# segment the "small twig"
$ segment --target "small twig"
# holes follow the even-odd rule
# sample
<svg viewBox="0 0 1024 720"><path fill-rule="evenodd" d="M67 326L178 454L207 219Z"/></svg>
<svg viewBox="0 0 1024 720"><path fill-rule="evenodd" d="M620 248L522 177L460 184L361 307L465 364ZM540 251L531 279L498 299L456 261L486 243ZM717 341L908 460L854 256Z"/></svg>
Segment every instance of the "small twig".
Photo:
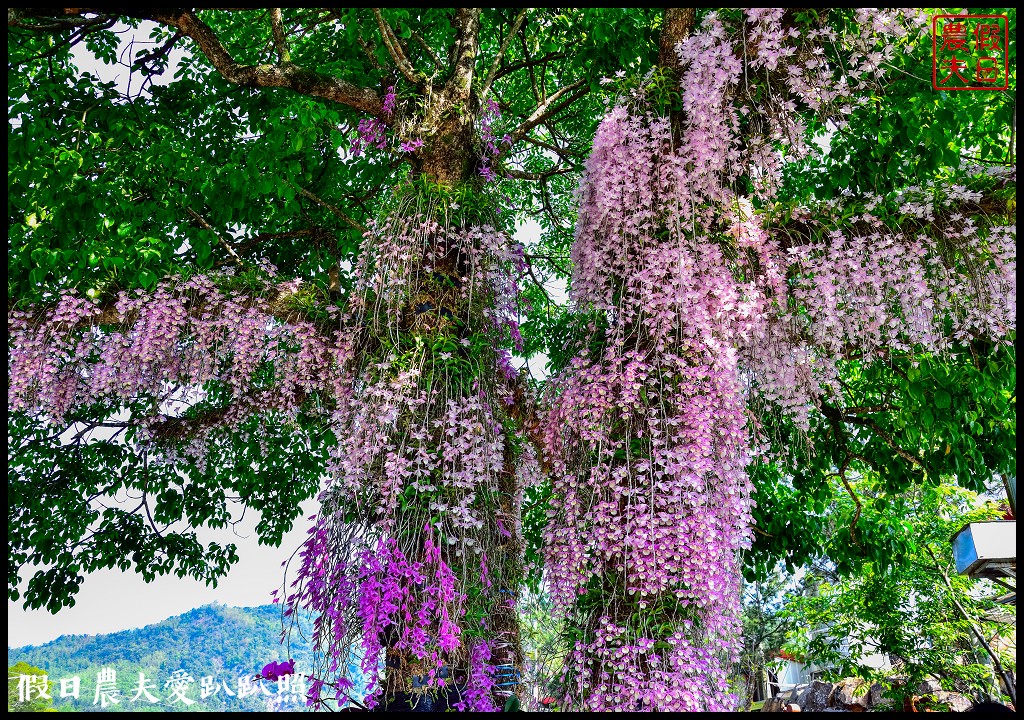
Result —
<svg viewBox="0 0 1024 720"><path fill-rule="evenodd" d="M363 233L368 232L368 228L349 216L340 209L320 198L308 190L286 180L289 185L295 189L301 194L321 206L327 209L347 224Z"/></svg>
<svg viewBox="0 0 1024 720"><path fill-rule="evenodd" d="M406 57L393 30L383 17L379 8L371 8L377 21L386 47L397 67L407 80L415 86L422 85L422 80Z"/></svg>
<svg viewBox="0 0 1024 720"><path fill-rule="evenodd" d="M555 168L551 170L537 173L510 168L504 171L511 178L534 181L542 180L554 176L576 172L576 168Z"/></svg>
<svg viewBox="0 0 1024 720"><path fill-rule="evenodd" d="M555 212L552 206L547 187L547 177L542 177L539 181L541 195L542 205L551 222L553 227L560 230L565 230L560 219Z"/></svg>
<svg viewBox="0 0 1024 720"><path fill-rule="evenodd" d="M432 62L438 70L445 68L444 64L418 32L414 30L411 30L412 37L424 50L428 55Z"/></svg>
<svg viewBox="0 0 1024 720"><path fill-rule="evenodd" d="M1016 704L1016 698L1015 687L1008 673L1004 672L1002 664L998 654L994 652L975 622L955 597L956 593L946 572L936 557L929 544L924 543L924 547L931 557L934 564L934 569L938 571L950 593L950 601L968 624L975 637L982 646L992 661L994 670L1001 676L1013 703Z"/></svg>
<svg viewBox="0 0 1024 720"><path fill-rule="evenodd" d="M146 71L148 75L153 73L153 69L149 64L166 56L181 37L185 37L183 33L176 31L170 39L162 46L145 55L134 60L133 64L141 70Z"/></svg>
<svg viewBox="0 0 1024 720"><path fill-rule="evenodd" d="M357 42L373 66L378 70L385 71L385 67L381 64L374 53L374 48L366 42L361 35L357 35Z"/></svg>
<svg viewBox="0 0 1024 720"><path fill-rule="evenodd" d="M88 106L83 112L81 120L82 127L76 131L76 144L75 149L77 153L79 151L82 134L85 128L85 123L88 113L98 105L98 102Z"/></svg>
<svg viewBox="0 0 1024 720"><path fill-rule="evenodd" d="M529 130L541 123L547 118L555 115L589 92L589 88L585 86L585 80L581 79L571 84L563 87L553 93L533 111L527 119L510 134L513 144L523 137ZM575 90L566 100L556 104L560 98Z"/></svg>
<svg viewBox="0 0 1024 720"><path fill-rule="evenodd" d="M213 233L217 238L220 244L225 250L234 262L244 267L246 264L237 254L224 237L218 232L201 216L189 207L185 207L186 212L204 228Z"/></svg>
<svg viewBox="0 0 1024 720"><path fill-rule="evenodd" d="M853 415L845 415L840 410L822 402L820 406L821 411L830 422L836 431L837 441L846 441L839 425L845 422L870 428L877 435L892 449L901 457L924 470L924 465L921 459L913 455L898 445L886 431L877 424L874 420Z"/></svg>
<svg viewBox="0 0 1024 720"><path fill-rule="evenodd" d="M849 453L839 469L838 475L856 507L855 512L850 524L850 529L851 539L855 545L860 545L856 535L856 526L862 511L862 505L858 497L852 488L846 476L846 471L852 456Z"/></svg>
<svg viewBox="0 0 1024 720"><path fill-rule="evenodd" d="M533 68L534 62L525 66L529 70L529 74L531 82L531 87L535 100L539 103L543 101L543 99L537 87L536 78ZM526 35L525 33L520 36L521 38L522 49L524 57L529 57L529 51L527 43Z"/></svg>
<svg viewBox="0 0 1024 720"><path fill-rule="evenodd" d="M890 404L886 403L884 404L869 406L856 406L843 408L840 412L844 415L870 414L884 412L895 408Z"/></svg>
<svg viewBox="0 0 1024 720"><path fill-rule="evenodd" d="M531 278L534 283L541 291L549 304L555 304L543 284L539 280L534 273L532 264L527 256L526 259L526 267Z"/></svg>
<svg viewBox="0 0 1024 720"><path fill-rule="evenodd" d="M77 30L66 39L56 44L46 51L11 64L12 69L34 61L53 57L64 49L75 46L89 34L111 28L116 22L116 18L107 19L105 15L79 25ZM34 26L16 25L16 26L30 29Z"/></svg>
<svg viewBox="0 0 1024 720"><path fill-rule="evenodd" d="M870 428L892 449L901 457L911 463L923 469L924 465L921 459L913 455L898 445L885 430L880 427L875 421L867 418L855 417L843 417L844 421Z"/></svg>
<svg viewBox="0 0 1024 720"><path fill-rule="evenodd" d="M533 259L533 258L546 260L550 261L559 260L571 260L570 256L566 255L557 255L559 256L552 255L526 254L526 259Z"/></svg>
<svg viewBox="0 0 1024 720"><path fill-rule="evenodd" d="M550 61L564 59L567 55L562 52L550 52L539 58L531 60L512 63L501 68L497 74L495 80L521 69L527 69Z"/></svg>
<svg viewBox="0 0 1024 720"><path fill-rule="evenodd" d="M571 151L567 148L561 148L528 135L524 135L523 139L529 143L550 151L558 155L561 159L571 163L579 159L579 155Z"/></svg>
<svg viewBox="0 0 1024 720"><path fill-rule="evenodd" d="M307 237L311 238L312 242L317 245L324 239L332 234L324 228L313 227L304 229L274 233L261 233L250 237L237 245L238 251L246 251L253 248L264 242L283 239L292 239L302 237Z"/></svg>

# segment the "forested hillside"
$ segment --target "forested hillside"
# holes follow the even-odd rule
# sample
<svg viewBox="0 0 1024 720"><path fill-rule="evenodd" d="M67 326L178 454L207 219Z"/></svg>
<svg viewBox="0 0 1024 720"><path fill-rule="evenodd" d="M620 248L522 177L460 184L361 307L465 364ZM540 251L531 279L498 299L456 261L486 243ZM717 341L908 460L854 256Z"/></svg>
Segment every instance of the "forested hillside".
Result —
<svg viewBox="0 0 1024 720"><path fill-rule="evenodd" d="M100 702L95 703L97 674L104 668L114 668L120 697L118 704L109 703L105 710L135 711L156 710L264 710L268 701L277 702L277 683L264 681L263 685L271 695L264 693L257 682L255 694L239 699L239 677L252 678L270 661L288 658L288 651L280 645L281 623L280 607L274 605L240 608L216 604L201 607L146 627L111 634L64 636L44 645L8 649L8 667L21 662L43 669L54 684L51 689L55 707L62 710L100 708ZM196 681L184 690L184 696L196 702L192 706L180 701L169 704L172 693L165 685L177 670L184 670ZM300 633L293 633L290 656L296 660L299 673L308 665L309 645ZM140 671L156 686L149 691L160 700L154 704L143 693L137 701L130 701L138 688ZM79 698L60 698L61 679L81 678ZM213 676L218 691L202 699L202 677ZM303 702L281 702L281 709L301 709ZM225 684L235 695L227 694Z"/></svg>

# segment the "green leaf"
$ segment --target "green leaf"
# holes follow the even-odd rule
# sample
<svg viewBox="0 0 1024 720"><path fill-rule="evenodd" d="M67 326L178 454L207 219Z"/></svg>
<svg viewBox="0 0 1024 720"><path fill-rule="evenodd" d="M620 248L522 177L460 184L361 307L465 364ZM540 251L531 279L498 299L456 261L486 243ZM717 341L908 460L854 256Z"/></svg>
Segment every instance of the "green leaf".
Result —
<svg viewBox="0 0 1024 720"><path fill-rule="evenodd" d="M157 281L157 277L154 273L147 269L140 270L138 277L138 281L141 286L148 289L150 287Z"/></svg>

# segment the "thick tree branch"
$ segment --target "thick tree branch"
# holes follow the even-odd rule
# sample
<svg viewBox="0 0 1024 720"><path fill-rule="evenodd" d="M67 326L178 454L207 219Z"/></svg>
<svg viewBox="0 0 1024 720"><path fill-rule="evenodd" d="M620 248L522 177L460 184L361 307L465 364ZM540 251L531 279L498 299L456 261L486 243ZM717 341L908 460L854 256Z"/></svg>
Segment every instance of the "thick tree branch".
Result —
<svg viewBox="0 0 1024 720"><path fill-rule="evenodd" d="M173 28L193 40L202 53L228 82L246 87L263 88L284 88L300 94L327 99L379 117L382 113L382 100L374 90L360 87L346 80L303 68L291 63L276 65L243 65L234 60L215 32L190 10L160 10L121 11L124 17L153 21ZM38 28L24 23L23 18L30 14L44 17L57 27L73 27L92 20L67 20L27 11L14 17L9 11L9 25L14 24L31 29ZM107 14L106 9L66 8L57 12L72 16L87 13Z"/></svg>
<svg viewBox="0 0 1024 720"><path fill-rule="evenodd" d="M24 8L8 8L8 25L38 32L53 32L86 26L106 23L110 18L109 14L94 10L99 16L95 18L73 17L75 18L52 17L47 14ZM29 17L45 20L45 24L24 22ZM72 14L65 10L65 14L76 15L80 12L91 12L84 10L76 10Z"/></svg>
<svg viewBox="0 0 1024 720"><path fill-rule="evenodd" d="M373 8L372 11L376 19L381 32L384 43L396 66L409 82L415 86L421 86L424 81L424 76L416 71L408 60L403 51L396 35L381 13L379 8Z"/></svg>
<svg viewBox="0 0 1024 720"><path fill-rule="evenodd" d="M663 22L659 42L659 65L673 82L678 82L682 76L682 69L676 48L693 30L696 23L696 8L666 8L663 15ZM677 143L681 143L684 124L682 110L678 108L670 113L673 140Z"/></svg>
<svg viewBox="0 0 1024 720"><path fill-rule="evenodd" d="M154 13L147 18L175 27L190 37L223 77L234 84L250 87L281 87L303 94L335 101L375 115L381 115L382 101L373 90L362 88L342 79L308 70L294 64L280 65L241 65L232 58L211 28L201 21L189 10L177 15Z"/></svg>
<svg viewBox="0 0 1024 720"><path fill-rule="evenodd" d="M663 17L663 21L659 44L659 65L667 69L679 70L679 60L675 47L686 38L693 30L696 20L696 8L666 8Z"/></svg>
<svg viewBox="0 0 1024 720"><path fill-rule="evenodd" d="M542 472L546 474L551 472L552 464L545 451L546 445L544 437L542 415L535 395L521 376L517 376L511 383L512 396L513 402L509 409L510 416L519 423L524 430L528 439L534 446Z"/></svg>
<svg viewBox="0 0 1024 720"><path fill-rule="evenodd" d="M904 218L896 228L856 216L844 222L844 231L851 235L867 236L884 229L911 235L923 229L944 230L953 224L956 218L991 217L1001 217L1013 214L1013 207L1005 194L990 193L975 201L963 201L948 204L937 212L934 220L920 220L916 218ZM822 241L830 225L819 218L793 218L788 211L765 215L766 229L776 240L783 251L796 247L811 245ZM1002 184L1004 188L1013 187L1015 192L1015 182L1009 180Z"/></svg>
<svg viewBox="0 0 1024 720"><path fill-rule="evenodd" d="M532 114L510 134L513 144L524 137L531 129L542 123L546 119L555 115L589 92L589 88L585 86L585 80L581 79L560 89L553 93L531 113ZM577 90L561 103L556 102L572 90Z"/></svg>
<svg viewBox="0 0 1024 720"><path fill-rule="evenodd" d="M291 62L290 54L284 29L281 8L271 8L269 12L274 44L281 64L287 64Z"/></svg>
<svg viewBox="0 0 1024 720"><path fill-rule="evenodd" d="M514 21L511 29L504 39L493 62L489 72L481 88L479 95L481 102L484 102L496 77L502 61L512 40L517 35L526 15L527 11L524 7L517 16Z"/></svg>
<svg viewBox="0 0 1024 720"><path fill-rule="evenodd" d="M480 15L480 8L460 8L457 13L456 21L457 37L457 48L454 65L454 72L446 87L447 99L458 107L468 108L469 99L471 95L474 70L479 49Z"/></svg>

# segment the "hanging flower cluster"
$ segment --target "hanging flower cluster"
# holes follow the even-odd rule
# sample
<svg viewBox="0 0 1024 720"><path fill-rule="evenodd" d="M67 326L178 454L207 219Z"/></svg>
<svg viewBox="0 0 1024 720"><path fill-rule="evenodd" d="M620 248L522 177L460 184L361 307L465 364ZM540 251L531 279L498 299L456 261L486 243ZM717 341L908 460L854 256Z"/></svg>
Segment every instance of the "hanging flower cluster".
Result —
<svg viewBox="0 0 1024 720"><path fill-rule="evenodd" d="M546 442L552 465L554 495L546 538L548 575L556 602L577 634L566 663L566 702L592 710L711 710L727 708L726 677L737 652L739 579L738 552L746 542L749 496L744 410L735 344L761 317L777 268L771 261L735 274L730 260L738 244L764 255L756 229L735 228L731 245L719 228L723 207L736 204L723 181L739 165L741 154L725 91L742 67L714 25L692 59L683 99L690 122L675 153L669 120L624 104L611 109L598 130L583 187L573 258L573 301L603 311L603 325L593 328L599 351L582 353L552 385Z"/></svg>
<svg viewBox="0 0 1024 720"><path fill-rule="evenodd" d="M496 678L498 667L491 664L492 658L491 642L486 639L477 639L470 648L469 675L463 697L453 706L459 711L482 712L494 712L500 710L495 702L495 697L500 697L497 686Z"/></svg>
<svg viewBox="0 0 1024 720"><path fill-rule="evenodd" d="M188 430L186 453L202 452L204 434L219 426L238 427L248 416L271 412L283 420L314 403L339 439L328 466L331 481L301 557L298 582L285 605L315 611L319 667L315 669L311 703L330 693L342 700L365 687L370 704L398 692L455 692L455 701L470 709L494 709L514 688L514 683L497 684L497 677L515 677L518 645L510 599L522 572L516 458L503 409L511 393L508 376L498 368L507 357L501 346L518 343L516 278L523 262L522 251L505 234L484 226L452 230L421 216L385 220L370 233L357 272L357 287L340 329L332 333L302 318L289 302L298 284L215 276L170 279L149 293L123 293L105 306L67 291L45 315L19 311L10 314L9 408L68 423L99 403L107 414L130 404L143 428L155 435L172 420L170 407L187 409L199 400L218 409Z"/></svg>
<svg viewBox="0 0 1024 720"><path fill-rule="evenodd" d="M428 217L396 213L370 229L356 271L357 281L345 325L356 329L353 342L359 357L352 395L340 405L333 419L337 437L345 439L332 451L330 484L321 497L323 508L301 553L302 564L286 602L290 612L302 607L317 615L314 634L320 675L342 701L356 684L348 658L361 657L357 672L367 680L370 706L395 693L455 692L455 702L469 709L494 709L500 695L492 677L495 667L511 666L515 655L492 656L502 634L500 589L517 588L521 550L520 536L498 529L500 517L513 532L519 511L510 441L500 409L510 389L499 370L499 346L513 337L517 289L514 276L521 253L504 234L487 227L449 228ZM323 684L314 687L310 702L318 702L326 690Z"/></svg>
<svg viewBox="0 0 1024 720"><path fill-rule="evenodd" d="M672 125L639 98L611 107L598 130L581 192L570 299L594 319L585 348L549 388L550 408L544 433L554 490L546 538L547 574L554 599L574 635L563 682L568 705L593 710L718 710L732 707L726 677L739 652L740 550L749 543L750 489L745 470L752 449L745 408L754 395L804 424L818 399L834 387L836 362L855 344L870 354L881 347L942 349L949 336L941 325L952 312L955 333L1003 336L1014 324L1015 256L1013 227L979 228L954 212L936 228L888 227L874 215L837 232L827 213L797 212L810 227L810 241L780 235L736 188L751 180L754 201L770 200L781 182L782 146L795 153L808 151L796 104L841 118L852 108L850 83L885 59L876 34L905 32L898 16L887 16L846 42L849 57L844 76L792 28L782 28L782 10L749 10L740 30L730 30L712 13L699 32L681 44L683 125L674 137ZM899 199L906 213L923 218L945 197L971 203L964 191L931 189ZM926 195L928 209L915 203Z"/></svg>
<svg viewBox="0 0 1024 720"><path fill-rule="evenodd" d="M828 26L801 30L785 20L786 8L748 8L743 11L743 27L732 31L735 37L727 43L743 62L743 77L730 79L729 95L744 127L745 162L756 198L770 199L778 190L784 158L801 159L813 150L799 107L810 111L842 130L848 126L847 118L859 106L865 104L881 86L902 37L924 31L930 21L920 10L857 9L852 30L841 35ZM684 63L695 58L705 44L715 42L727 29L713 16L700 34L681 45L680 56Z"/></svg>
<svg viewBox="0 0 1024 720"><path fill-rule="evenodd" d="M874 196L863 203L863 213L843 229L835 228L834 210L824 205L818 208L813 225L829 232L823 242L798 246L791 251L791 261L801 269L793 295L807 311L810 321L808 331L815 345L839 357L852 345L867 357L884 350L908 351L917 345L930 352L944 352L954 340L964 341L974 336L1001 338L1015 327L1015 227L1002 225L980 227L975 220L956 211L957 204L977 202L982 197L959 186L926 188L909 188L888 201ZM879 218L886 203L898 207L901 214L911 216L904 231L891 229ZM928 233L921 230L918 220L928 222ZM850 212L853 202L846 202L843 214ZM948 317L951 329L942 327Z"/></svg>
<svg viewBox="0 0 1024 720"><path fill-rule="evenodd" d="M325 400L346 395L350 382L343 371L350 358L350 349L340 333L331 338L287 308L287 299L297 291L294 283L274 283L273 278L255 279L259 287L256 293L220 289L231 280L225 275L169 279L151 292L120 293L113 304L102 305L70 290L62 292L48 311L13 311L8 318L10 342L8 408L15 412L45 413L56 425L72 419L84 407L102 403L113 411L132 405L143 428L155 428L171 420L172 409L213 397L221 398L222 411L206 427L217 425L237 426L252 414L277 413L283 418L294 417L300 406L314 396Z"/></svg>
<svg viewBox="0 0 1024 720"><path fill-rule="evenodd" d="M593 328L601 350L582 354L552 385L545 439L552 462L554 496L546 539L549 579L556 602L579 634L567 660L566 701L594 710L711 710L727 708L726 677L737 651L739 579L738 552L746 542L749 499L745 419L736 343L751 328L767 300L752 284L736 280L718 235L692 235L692 228L718 221L707 209L725 198L723 190L663 149L672 140L668 121L617 107L602 122L589 163L573 255L576 262L572 288L576 301L604 309L605 325ZM710 140L707 157L721 159L714 146L729 152L728 137Z"/></svg>

